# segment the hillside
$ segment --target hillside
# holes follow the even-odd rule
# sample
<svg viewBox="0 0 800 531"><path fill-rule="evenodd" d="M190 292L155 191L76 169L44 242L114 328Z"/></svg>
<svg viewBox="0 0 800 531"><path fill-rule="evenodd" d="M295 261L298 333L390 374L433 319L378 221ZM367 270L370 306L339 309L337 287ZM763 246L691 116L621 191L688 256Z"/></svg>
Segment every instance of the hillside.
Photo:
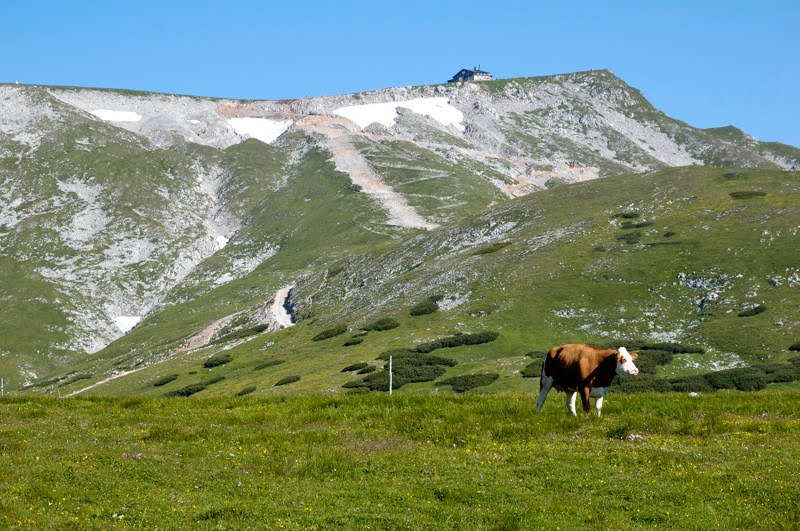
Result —
<svg viewBox="0 0 800 531"><path fill-rule="evenodd" d="M736 211L776 217L777 262L791 268L791 252L782 247L795 236L780 209L793 212L791 203L775 203L795 192L795 174L765 171L800 164L800 151L790 146L760 142L733 128L697 130L654 109L638 92L606 70L556 76L425 87L396 88L358 94L284 101L238 101L109 90L0 85L0 275L5 289L0 317L0 369L16 388L38 383L37 389L72 391L105 378L164 361L131 377L140 379L175 366L183 371L215 349L191 350L228 333L265 332L240 350L272 342L277 355L296 347L316 363L304 365L300 387L327 388L328 374L344 360L365 356L366 348L407 345L458 329L516 327L512 334L502 330L495 359L521 354L575 334L565 323L584 328L586 338L606 337L613 329L594 325L613 305L582 305L574 298L584 287L565 271L535 267L548 251L573 252L569 240L609 247L609 252L579 250L592 264L606 264L614 253L626 258L645 244L668 243L647 249L660 258L701 254L702 268L672 261L659 278L662 283L680 266L713 277L721 248L707 248L695 222L684 218L693 194L686 195L676 213L657 205L684 195L670 182L700 182L705 170L678 170L576 186L568 183L686 165L712 165L763 168L765 172L734 170L721 189L759 186L768 192L763 198L731 200L732 232L753 228ZM694 337L722 353L743 357L722 331L707 331L687 309L654 311L658 319L636 322L633 300L619 313L629 337ZM414 321L343 351L307 339L326 326L344 323L353 328L388 314L406 320L407 308L428 296L445 296L429 325ZM647 223L655 213L695 238L676 240L625 244L610 236L614 230L637 235L602 218L634 208ZM561 308L541 307L532 287L556 276L564 281L551 295L570 301ZM590 284L595 291L625 299L633 293L655 304L640 278L630 290L613 283ZM281 332L274 308L285 306L294 310L300 325ZM782 275L785 290L794 273L767 267L741 273L762 283L761 274ZM776 349L796 331L787 320L781 333L757 346ZM508 248L472 258L480 244L507 243ZM742 254L759 257L756 242L743 236ZM603 215L587 226L585 201ZM121 376L113 381L122 393L137 387ZM637 185L661 177L660 193ZM523 331L532 322L538 323L536 335ZM522 286L506 299L501 292Z"/></svg>
<svg viewBox="0 0 800 531"><path fill-rule="evenodd" d="M298 325L274 333L260 332L247 312L241 314L206 347L184 350L185 340L207 324L264 299L257 295L277 274L264 265L241 279L166 307L104 350L75 364L58 379L45 381L36 389L62 393L76 392L111 376L116 378L85 393L159 395L203 383L202 396L231 395L241 391L268 394L303 391L346 392L348 386L364 377L355 372L367 366L380 370L384 362L375 359L388 349L418 349L429 342L459 334L500 334L489 343L437 349L433 355L450 359L429 382L407 384L401 393L445 391L438 382L465 374L497 374L485 389L530 391L533 383L521 377L542 351L561 342L584 341L634 345L668 343L701 347L702 353L680 349L652 372L662 378L792 360L800 322L797 222L800 217L800 172L681 168L562 186L506 202L456 224L447 225L376 252L334 254L321 259L295 279L291 297ZM432 298L434 312L412 315L412 308ZM381 318L396 321L389 326L375 326ZM276 386L285 377L296 382Z"/></svg>

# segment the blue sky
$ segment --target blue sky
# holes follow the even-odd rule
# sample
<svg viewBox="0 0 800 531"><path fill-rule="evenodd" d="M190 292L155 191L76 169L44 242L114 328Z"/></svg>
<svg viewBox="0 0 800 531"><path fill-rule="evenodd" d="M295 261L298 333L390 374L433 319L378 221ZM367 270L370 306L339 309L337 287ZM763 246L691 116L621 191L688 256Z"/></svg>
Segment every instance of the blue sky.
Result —
<svg viewBox="0 0 800 531"><path fill-rule="evenodd" d="M701 128L732 124L763 140L775 140L800 146L800 2L795 1L574 1L570 2L542 1L332 1L89 0L83 1L3 0L0 10L0 81L29 83L123 88L223 97L277 99L352 92L395 86L442 83L461 68L478 65L499 77L534 76L608 67L667 114Z"/></svg>

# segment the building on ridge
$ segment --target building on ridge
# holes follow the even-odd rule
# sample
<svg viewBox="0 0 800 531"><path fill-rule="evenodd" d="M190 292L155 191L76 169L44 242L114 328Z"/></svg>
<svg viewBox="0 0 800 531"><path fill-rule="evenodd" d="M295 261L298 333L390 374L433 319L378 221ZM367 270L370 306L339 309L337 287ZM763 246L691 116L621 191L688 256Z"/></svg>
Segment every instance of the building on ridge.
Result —
<svg viewBox="0 0 800 531"><path fill-rule="evenodd" d="M478 81L493 80L493 76L489 72L481 70L478 65L471 70L467 69L462 69L449 80L448 83L452 83L466 81Z"/></svg>

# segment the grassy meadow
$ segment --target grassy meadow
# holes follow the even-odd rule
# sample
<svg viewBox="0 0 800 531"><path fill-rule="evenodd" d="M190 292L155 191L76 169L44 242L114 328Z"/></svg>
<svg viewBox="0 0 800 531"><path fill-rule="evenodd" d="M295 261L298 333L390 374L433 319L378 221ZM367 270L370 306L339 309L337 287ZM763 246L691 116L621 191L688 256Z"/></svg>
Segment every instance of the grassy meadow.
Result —
<svg viewBox="0 0 800 531"><path fill-rule="evenodd" d="M800 526L800 478L795 472L800 449L800 423L796 410L800 392L794 384L756 392L717 392L694 397L676 393L631 395L613 394L607 399L603 417L566 415L563 394L552 393L541 415L535 414L533 395L516 393L445 395L306 395L210 399L124 398L5 398L0 401L0 524L3 528L116 529L214 529L237 528L280 529L583 529L587 528L796 529Z"/></svg>

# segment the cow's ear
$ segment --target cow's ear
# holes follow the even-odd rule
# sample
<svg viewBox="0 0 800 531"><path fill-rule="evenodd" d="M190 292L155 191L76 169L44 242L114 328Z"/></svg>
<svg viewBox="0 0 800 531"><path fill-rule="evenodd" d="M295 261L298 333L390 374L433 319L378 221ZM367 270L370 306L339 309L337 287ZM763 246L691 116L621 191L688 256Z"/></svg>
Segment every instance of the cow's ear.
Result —
<svg viewBox="0 0 800 531"><path fill-rule="evenodd" d="M638 354L635 352L630 353L630 354L633 360L639 359L638 358Z"/></svg>

